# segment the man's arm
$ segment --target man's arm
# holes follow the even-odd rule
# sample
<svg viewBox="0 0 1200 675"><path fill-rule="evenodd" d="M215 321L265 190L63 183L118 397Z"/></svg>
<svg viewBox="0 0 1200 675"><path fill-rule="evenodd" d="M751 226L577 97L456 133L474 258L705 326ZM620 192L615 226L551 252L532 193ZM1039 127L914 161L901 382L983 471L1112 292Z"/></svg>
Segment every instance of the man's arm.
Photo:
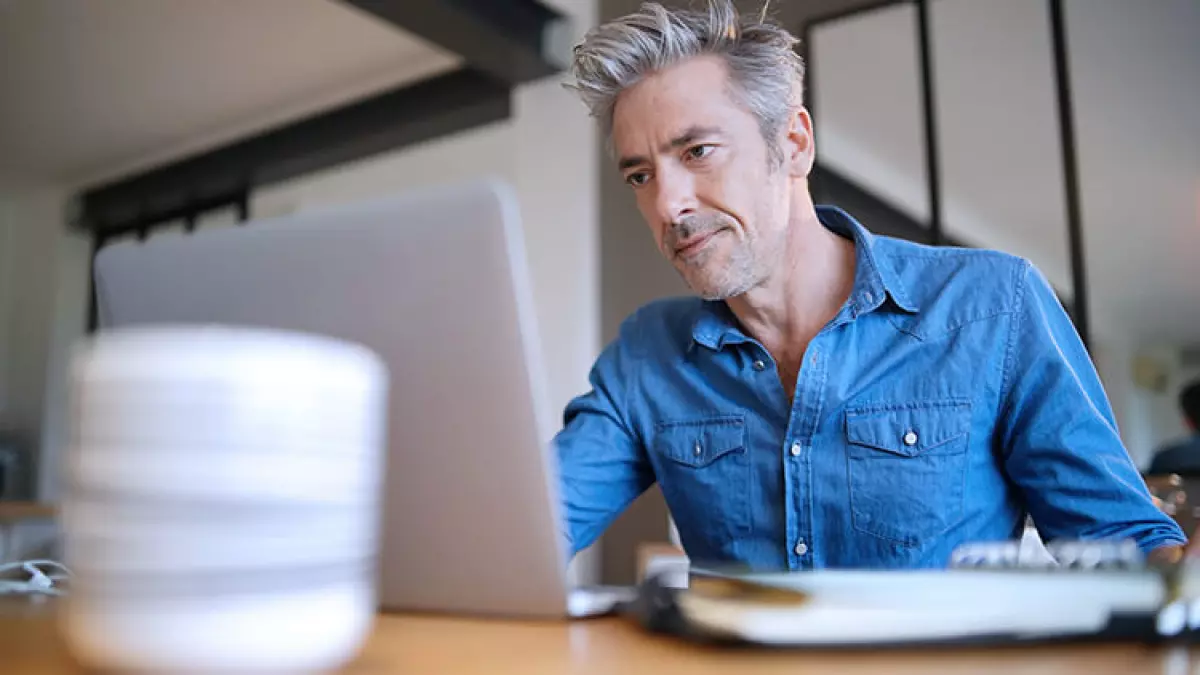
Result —
<svg viewBox="0 0 1200 675"><path fill-rule="evenodd" d="M1144 553L1186 543L1181 529L1154 505L1148 490L1120 439L1112 412L1098 376L1076 331L1046 280L1027 262L1017 286L1017 300L1005 361L1005 373L997 431L1008 475L1020 488L1039 531L1049 539L1066 538L1096 539L1111 538L1133 539ZM1169 548L1151 557L1176 556Z"/></svg>
<svg viewBox="0 0 1200 675"><path fill-rule="evenodd" d="M555 439L567 540L571 556L592 544L615 518L637 497L654 482L654 475L642 443L633 429L628 416L627 402L633 367L619 339L607 347L595 364L589 378L592 390L569 403L564 414L564 427Z"/></svg>

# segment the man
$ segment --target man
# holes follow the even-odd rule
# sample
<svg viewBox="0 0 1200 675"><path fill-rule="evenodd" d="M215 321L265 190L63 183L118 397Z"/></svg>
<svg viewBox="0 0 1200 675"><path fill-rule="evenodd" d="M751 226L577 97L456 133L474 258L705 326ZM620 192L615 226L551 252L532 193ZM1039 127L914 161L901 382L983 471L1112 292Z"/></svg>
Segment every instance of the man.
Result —
<svg viewBox="0 0 1200 675"><path fill-rule="evenodd" d="M959 543L1018 537L1028 512L1048 538L1131 538L1158 558L1175 559L1185 536L1157 509L1121 443L1100 382L1077 335L1046 281L1024 260L995 252L932 248L872 235L842 210L814 206L806 182L815 158L812 122L801 101L802 66L789 33L763 21L741 18L726 0L718 0L705 13L669 10L654 4L593 30L575 50L573 86L610 136L617 163L660 250L700 297L654 302L633 314L594 365L591 391L570 403L557 442L569 540L575 552L592 543L619 512L656 480L660 484L688 555L695 561L744 564L759 569L943 566Z"/></svg>
<svg viewBox="0 0 1200 675"><path fill-rule="evenodd" d="M1200 476L1200 379L1183 388L1179 401L1185 424L1190 434L1189 438L1164 448L1155 454L1147 473L1152 475L1177 474L1184 477L1195 478Z"/></svg>

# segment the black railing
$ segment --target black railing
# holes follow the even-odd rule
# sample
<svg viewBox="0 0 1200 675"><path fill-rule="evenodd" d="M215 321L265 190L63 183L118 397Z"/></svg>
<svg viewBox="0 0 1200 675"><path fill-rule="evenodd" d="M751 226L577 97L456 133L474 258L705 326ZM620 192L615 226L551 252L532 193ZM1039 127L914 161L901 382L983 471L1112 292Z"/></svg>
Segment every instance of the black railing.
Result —
<svg viewBox="0 0 1200 675"><path fill-rule="evenodd" d="M921 114L924 133L924 161L928 177L929 222L914 229L915 220L885 202L869 190L826 168L815 169L811 183L815 198L855 202L881 213L887 212L892 222L886 226L908 238L937 245L960 243L945 235L940 153L936 107L932 28L928 0L886 0L811 19L803 26L801 48L806 65L805 97L810 110L815 115L815 102L821 94L813 85L813 63L820 56L813 53L811 42L814 30L819 27L900 5L914 5L916 12L914 30L919 56ZM1063 180L1067 242L1073 291L1068 311L1084 344L1090 345L1090 315L1081 205L1067 31L1062 0L1047 0L1057 99L1057 113L1063 162Z"/></svg>

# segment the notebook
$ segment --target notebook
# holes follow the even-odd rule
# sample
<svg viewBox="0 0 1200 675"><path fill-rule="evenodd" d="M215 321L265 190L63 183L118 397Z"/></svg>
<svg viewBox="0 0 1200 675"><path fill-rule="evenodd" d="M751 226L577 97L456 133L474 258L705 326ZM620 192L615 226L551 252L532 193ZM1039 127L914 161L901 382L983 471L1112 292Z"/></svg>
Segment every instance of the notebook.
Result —
<svg viewBox="0 0 1200 675"><path fill-rule="evenodd" d="M745 574L693 567L687 589L669 587L657 578L648 579L632 612L647 629L693 640L786 647L902 646L938 644L993 644L1075 640L1116 639L1155 642L1170 639L1190 640L1200 634L1200 569L1193 564L1159 567L1146 566L1123 544L1069 542L1054 548L1056 563L1019 566L1005 545L975 545L956 552L956 566L945 570L912 570L896 571L840 570Z"/></svg>

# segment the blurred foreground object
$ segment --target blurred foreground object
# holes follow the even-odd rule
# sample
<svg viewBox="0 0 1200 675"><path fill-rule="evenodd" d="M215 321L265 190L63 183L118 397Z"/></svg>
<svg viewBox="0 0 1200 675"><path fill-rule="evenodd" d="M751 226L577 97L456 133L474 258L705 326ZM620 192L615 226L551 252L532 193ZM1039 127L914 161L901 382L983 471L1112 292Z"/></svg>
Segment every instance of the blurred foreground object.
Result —
<svg viewBox="0 0 1200 675"><path fill-rule="evenodd" d="M68 492L63 511L66 558L75 575L61 618L67 645L84 665L105 670L168 673L318 672L337 668L353 657L371 629L375 608L375 570L387 383L386 369L372 352L350 343L294 333L209 327L162 327L104 332L77 352L72 368L73 431L66 469Z"/></svg>

